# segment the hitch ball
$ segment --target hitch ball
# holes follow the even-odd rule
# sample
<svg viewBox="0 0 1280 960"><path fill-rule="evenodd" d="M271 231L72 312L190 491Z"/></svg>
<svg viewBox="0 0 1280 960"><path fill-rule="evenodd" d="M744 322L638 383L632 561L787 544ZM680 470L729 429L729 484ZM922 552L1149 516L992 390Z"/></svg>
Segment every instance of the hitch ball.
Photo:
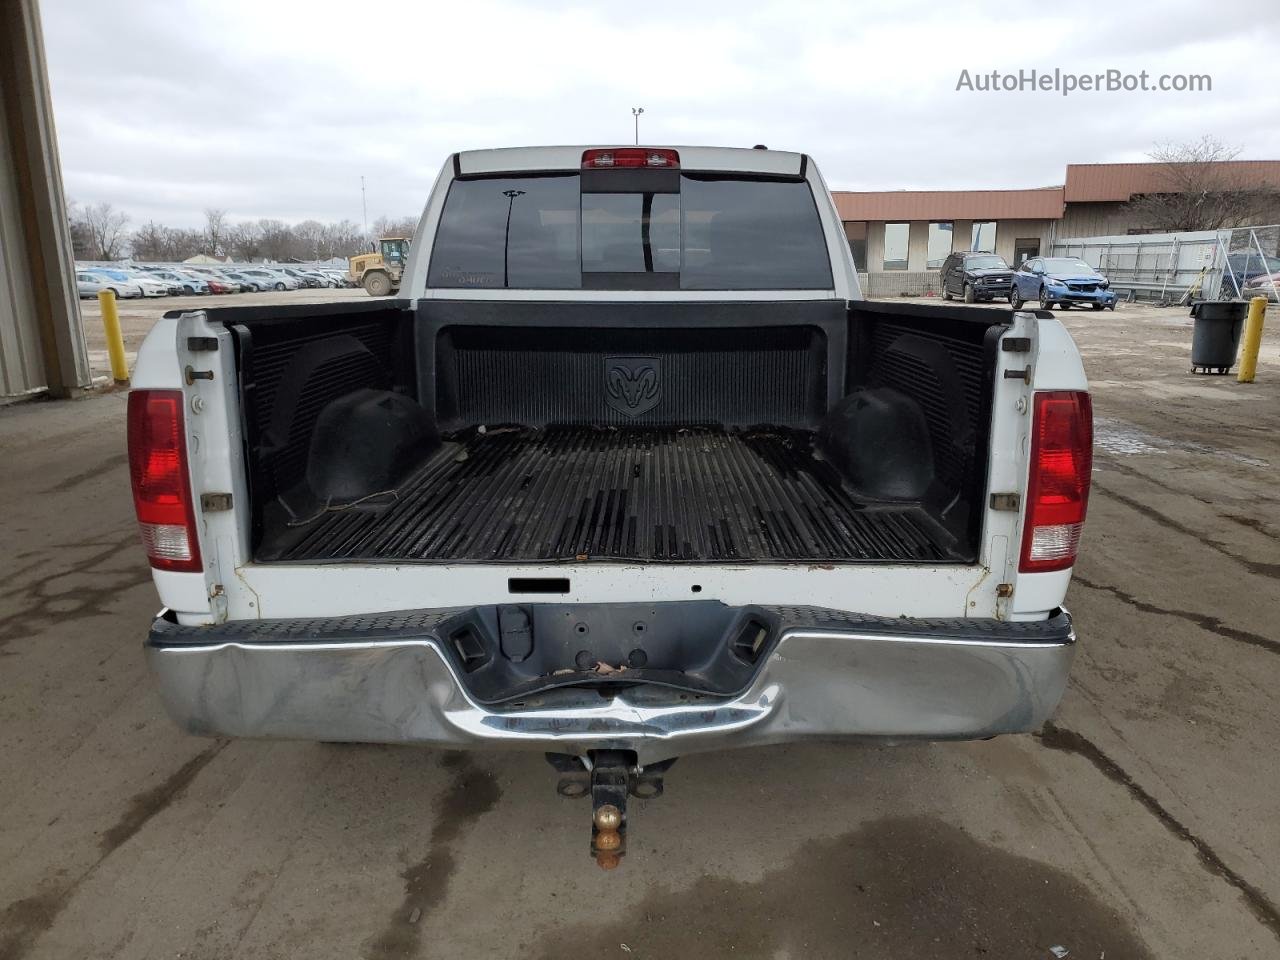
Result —
<svg viewBox="0 0 1280 960"><path fill-rule="evenodd" d="M622 822L622 816L620 811L614 804L604 804L594 811L594 824L599 831L606 831L613 832L619 830Z"/></svg>
<svg viewBox="0 0 1280 960"><path fill-rule="evenodd" d="M615 831L599 831L594 838L593 843L594 851L616 852L621 850L622 844L622 835Z"/></svg>

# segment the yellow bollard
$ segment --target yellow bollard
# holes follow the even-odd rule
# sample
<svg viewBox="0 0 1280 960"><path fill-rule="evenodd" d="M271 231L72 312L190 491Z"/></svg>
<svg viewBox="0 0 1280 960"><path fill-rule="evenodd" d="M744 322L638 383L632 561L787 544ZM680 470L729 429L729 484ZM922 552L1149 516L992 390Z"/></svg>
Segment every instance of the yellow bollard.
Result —
<svg viewBox="0 0 1280 960"><path fill-rule="evenodd" d="M1237 380L1241 383L1252 383L1255 378L1263 328L1263 321L1268 301L1266 297L1253 297L1250 304L1244 335L1243 352L1239 366Z"/></svg>
<svg viewBox="0 0 1280 960"><path fill-rule="evenodd" d="M129 373L114 291L105 289L98 292L103 324L105 331L112 375L116 385L129 386Z"/></svg>

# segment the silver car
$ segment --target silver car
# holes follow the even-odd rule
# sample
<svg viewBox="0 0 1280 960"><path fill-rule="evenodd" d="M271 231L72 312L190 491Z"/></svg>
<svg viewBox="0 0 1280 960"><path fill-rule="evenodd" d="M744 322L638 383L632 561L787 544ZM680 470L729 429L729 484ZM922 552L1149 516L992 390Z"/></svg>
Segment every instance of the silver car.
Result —
<svg viewBox="0 0 1280 960"><path fill-rule="evenodd" d="M77 270L76 277L79 298L88 298L93 297L103 290L111 290L115 295L117 299L126 299L139 298L144 295L141 287L136 283L131 281L117 280L102 274Z"/></svg>
<svg viewBox="0 0 1280 960"><path fill-rule="evenodd" d="M270 270L259 268L254 268L240 271L257 282L264 284L264 289L285 290L294 290L299 288L300 284L296 279L285 274Z"/></svg>

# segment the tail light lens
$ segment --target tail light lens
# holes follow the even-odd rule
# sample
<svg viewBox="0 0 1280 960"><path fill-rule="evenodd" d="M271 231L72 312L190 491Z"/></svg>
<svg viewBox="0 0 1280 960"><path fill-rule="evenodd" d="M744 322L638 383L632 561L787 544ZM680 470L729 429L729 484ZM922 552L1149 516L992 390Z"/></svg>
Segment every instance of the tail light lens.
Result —
<svg viewBox="0 0 1280 960"><path fill-rule="evenodd" d="M1086 513L1092 466L1092 413L1090 396L1086 392L1060 391L1035 393L1033 431L1026 511L1019 569L1023 572L1044 572L1066 569L1074 564Z"/></svg>
<svg viewBox="0 0 1280 960"><path fill-rule="evenodd" d="M195 572L202 570L189 477L183 417L183 394L177 390L135 390L129 395L127 420L129 462L135 509L145 550L152 566L161 570Z"/></svg>
<svg viewBox="0 0 1280 960"><path fill-rule="evenodd" d="M679 156L676 150L661 148L636 148L617 148L587 149L582 156L582 165L583 169L642 168L679 168Z"/></svg>

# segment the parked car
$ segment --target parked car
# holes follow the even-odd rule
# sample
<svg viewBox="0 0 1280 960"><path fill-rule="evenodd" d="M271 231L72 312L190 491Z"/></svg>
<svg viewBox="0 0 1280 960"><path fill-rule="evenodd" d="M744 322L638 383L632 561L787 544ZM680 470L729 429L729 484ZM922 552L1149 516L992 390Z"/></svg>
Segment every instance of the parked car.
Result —
<svg viewBox="0 0 1280 960"><path fill-rule="evenodd" d="M237 281L233 281L223 276L218 276L208 275L206 281L210 293L219 295L226 294L240 293L240 285Z"/></svg>
<svg viewBox="0 0 1280 960"><path fill-rule="evenodd" d="M138 287L143 297L157 297L166 296L170 293L167 285L147 275L134 271L128 271L111 268L97 268L95 272L114 281L132 284Z"/></svg>
<svg viewBox="0 0 1280 960"><path fill-rule="evenodd" d="M281 269L283 274L296 280L300 287L313 288L317 288L328 285L326 280L313 272L292 267L288 267Z"/></svg>
<svg viewBox="0 0 1280 960"><path fill-rule="evenodd" d="M1038 299L1041 310L1047 310L1056 304L1065 309L1078 304L1088 304L1093 310L1114 309L1118 298L1115 292L1111 290L1109 280L1096 269L1076 257L1033 257L1023 262L1014 274L1010 302L1014 309L1020 309L1025 302Z"/></svg>
<svg viewBox="0 0 1280 960"><path fill-rule="evenodd" d="M243 273L236 271L227 271L222 275L227 279L238 284L241 292L254 292L269 288L264 281L254 279Z"/></svg>
<svg viewBox="0 0 1280 960"><path fill-rule="evenodd" d="M162 297L171 295L170 284L148 273L140 271L130 271L126 276L133 282L137 284L142 288L144 296L151 297Z"/></svg>
<svg viewBox="0 0 1280 960"><path fill-rule="evenodd" d="M102 289L107 289L108 279L83 271L77 271L76 275L78 295L81 299L95 297Z"/></svg>
<svg viewBox="0 0 1280 960"><path fill-rule="evenodd" d="M944 262L940 272L941 297L945 300L950 300L952 296L960 297L967 303L988 302L998 297L1009 297L1011 290L1012 270L1003 257L987 252L963 251L950 254Z"/></svg>
<svg viewBox="0 0 1280 960"><path fill-rule="evenodd" d="M299 289L299 283L295 278L264 268L255 267L240 271L245 275L265 283L264 289L272 289L280 291Z"/></svg>
<svg viewBox="0 0 1280 960"><path fill-rule="evenodd" d="M137 283L128 279L120 279L99 271L77 271L77 281L78 295L82 297L95 296L103 289L109 289L114 293L117 299L127 299L140 298L144 296L141 286Z"/></svg>
<svg viewBox="0 0 1280 960"><path fill-rule="evenodd" d="M1084 521L1091 471L1091 402L1079 353L1061 322L1029 311L864 301L834 201L809 157L767 149L542 147L452 154L438 177L398 301L172 313L156 323L141 348L127 415L134 505L164 613L151 626L146 653L166 708L182 729L208 737L267 737L544 751L576 794L591 794L601 866L616 865L627 794L654 796L673 757L733 747L834 738L879 742L977 738L1040 729L1064 693L1076 635L1063 604ZM653 202L654 239L642 230L640 195Z"/></svg>
<svg viewBox="0 0 1280 960"><path fill-rule="evenodd" d="M1277 291L1280 287L1280 272L1257 275L1246 282L1243 291L1244 297L1249 298L1260 295L1273 299L1277 298Z"/></svg>
<svg viewBox="0 0 1280 960"><path fill-rule="evenodd" d="M169 283L145 273L131 273L130 278L142 288L145 296L152 297L162 297L171 295L172 289Z"/></svg>
<svg viewBox="0 0 1280 960"><path fill-rule="evenodd" d="M181 293L187 295L204 295L210 292L206 279L193 274L172 270L156 271L155 277L176 284L180 289Z"/></svg>
<svg viewBox="0 0 1280 960"><path fill-rule="evenodd" d="M332 288L338 285L326 272L317 269L314 269L303 272L308 276L312 278L317 282L317 286L325 288Z"/></svg>
<svg viewBox="0 0 1280 960"><path fill-rule="evenodd" d="M181 285L173 280L162 279L159 274L168 271L165 267L159 265L137 264L129 268L130 275L136 278L149 280L154 283L159 283L164 287L166 295L180 295L182 291Z"/></svg>
<svg viewBox="0 0 1280 960"><path fill-rule="evenodd" d="M1242 295L1245 289L1253 284L1253 280L1261 280L1273 274L1280 274L1280 257L1264 257L1255 251L1228 254L1220 293L1220 299L1230 299Z"/></svg>

